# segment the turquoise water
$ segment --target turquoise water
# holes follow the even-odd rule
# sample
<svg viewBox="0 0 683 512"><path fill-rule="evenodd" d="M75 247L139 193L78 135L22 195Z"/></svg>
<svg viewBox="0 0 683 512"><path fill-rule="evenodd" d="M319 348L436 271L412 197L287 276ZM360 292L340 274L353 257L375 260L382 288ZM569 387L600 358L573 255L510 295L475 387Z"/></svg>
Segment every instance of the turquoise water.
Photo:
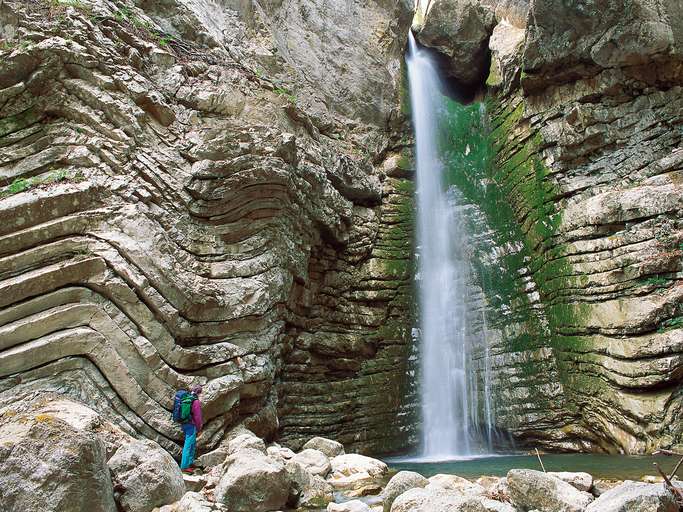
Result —
<svg viewBox="0 0 683 512"><path fill-rule="evenodd" d="M594 478L624 480L629 479L638 480L647 475L659 475L652 464L656 461L665 472L670 473L678 461L679 457L653 456L635 456L579 454L546 454L541 457L547 471L589 472ZM407 470L414 471L428 477L440 473L453 474L470 479L475 479L482 475L505 476L510 469L521 468L541 470L537 456L521 455L507 455L503 456L481 457L462 460L439 462L413 462L401 459L385 460L393 471ZM679 478L683 477L683 465L678 471Z"/></svg>

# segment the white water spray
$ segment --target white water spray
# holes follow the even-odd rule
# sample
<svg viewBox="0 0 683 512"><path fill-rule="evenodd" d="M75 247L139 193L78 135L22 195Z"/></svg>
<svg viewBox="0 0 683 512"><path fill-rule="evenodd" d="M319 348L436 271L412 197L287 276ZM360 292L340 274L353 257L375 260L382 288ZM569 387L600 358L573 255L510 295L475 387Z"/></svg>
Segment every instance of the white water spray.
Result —
<svg viewBox="0 0 683 512"><path fill-rule="evenodd" d="M422 432L422 457L427 459L445 459L471 454L470 422L471 404L468 391L466 298L468 277L468 266L463 252L466 239L458 208L450 202L444 181L443 168L438 149L438 117L442 101L437 70L428 53L419 49L411 32L409 38L409 52L406 60L409 77L412 113L416 142L418 275L420 316Z"/></svg>

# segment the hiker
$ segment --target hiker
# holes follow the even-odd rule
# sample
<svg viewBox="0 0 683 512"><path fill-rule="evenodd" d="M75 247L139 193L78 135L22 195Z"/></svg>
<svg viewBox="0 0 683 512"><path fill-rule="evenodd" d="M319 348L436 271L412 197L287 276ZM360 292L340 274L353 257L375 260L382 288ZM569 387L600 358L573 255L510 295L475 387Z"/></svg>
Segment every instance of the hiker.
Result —
<svg viewBox="0 0 683 512"><path fill-rule="evenodd" d="M180 467L183 472L191 473L196 451L196 438L203 426L201 407L199 396L202 391L202 385L193 385L189 393L183 390L176 392L174 407L173 418L176 422L181 423L181 427L185 436Z"/></svg>

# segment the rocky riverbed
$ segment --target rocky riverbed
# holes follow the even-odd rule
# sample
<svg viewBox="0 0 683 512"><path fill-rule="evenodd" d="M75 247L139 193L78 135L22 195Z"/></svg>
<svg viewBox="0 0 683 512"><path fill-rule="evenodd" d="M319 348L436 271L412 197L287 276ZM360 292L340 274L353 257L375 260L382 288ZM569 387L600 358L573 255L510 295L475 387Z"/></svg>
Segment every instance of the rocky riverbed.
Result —
<svg viewBox="0 0 683 512"><path fill-rule="evenodd" d="M198 468L193 475L183 475L172 457L157 442L136 440L83 404L51 395L40 395L31 400L15 403L0 410L0 498L6 510L72 512L87 510L93 512L265 512L286 510L342 512L675 512L679 510L672 494L660 483L594 480L589 473L547 473L526 469L513 469L504 477L483 476L473 481L451 474L438 474L428 478L412 471L401 471L392 475L386 463L374 458L346 452L342 444L322 437L313 437L297 452L275 443L268 444L241 424L230 431L218 448L203 454L196 461Z"/></svg>

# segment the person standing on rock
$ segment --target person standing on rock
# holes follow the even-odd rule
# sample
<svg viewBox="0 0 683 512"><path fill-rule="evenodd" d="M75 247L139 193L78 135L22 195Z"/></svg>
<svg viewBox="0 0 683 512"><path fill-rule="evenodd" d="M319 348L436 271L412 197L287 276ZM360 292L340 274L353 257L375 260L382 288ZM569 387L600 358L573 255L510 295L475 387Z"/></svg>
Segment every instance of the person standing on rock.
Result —
<svg viewBox="0 0 683 512"><path fill-rule="evenodd" d="M202 385L196 385L191 388L192 401L190 417L181 426L185 437L180 468L184 472L191 473L196 451L196 439L203 426L201 404L199 399L202 389Z"/></svg>

